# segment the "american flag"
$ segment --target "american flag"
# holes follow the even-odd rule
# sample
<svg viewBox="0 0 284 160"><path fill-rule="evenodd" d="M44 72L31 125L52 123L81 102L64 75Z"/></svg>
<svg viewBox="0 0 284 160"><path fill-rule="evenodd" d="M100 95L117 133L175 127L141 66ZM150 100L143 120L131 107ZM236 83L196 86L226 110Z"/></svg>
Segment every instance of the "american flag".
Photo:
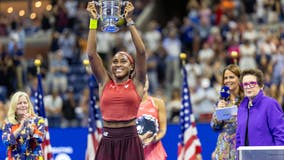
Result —
<svg viewBox="0 0 284 160"><path fill-rule="evenodd" d="M182 96L182 106L180 112L180 122L181 132L179 136L178 151L178 160L194 160L199 159L196 157L200 156L201 158L201 144L197 135L197 131L194 114L193 114L191 105L190 94L187 79L187 72L184 66L182 68L184 79L183 77Z"/></svg>
<svg viewBox="0 0 284 160"><path fill-rule="evenodd" d="M95 78L92 74L89 78L90 99L89 106L89 110L88 129L87 146L85 158L87 160L93 160L95 159L96 151L98 147L100 140L102 136L102 122L100 117L98 105L97 107L96 102L96 97L94 93L96 82Z"/></svg>
<svg viewBox="0 0 284 160"><path fill-rule="evenodd" d="M43 101L44 94L42 86L42 78L40 73L37 74L38 81L38 85L37 90L35 93L35 111L37 114L45 119L45 135L44 140L42 144L43 152L44 156L44 160L51 160L53 156L52 155L52 150L50 142L50 138L48 126L48 121L46 117L44 105L44 99Z"/></svg>

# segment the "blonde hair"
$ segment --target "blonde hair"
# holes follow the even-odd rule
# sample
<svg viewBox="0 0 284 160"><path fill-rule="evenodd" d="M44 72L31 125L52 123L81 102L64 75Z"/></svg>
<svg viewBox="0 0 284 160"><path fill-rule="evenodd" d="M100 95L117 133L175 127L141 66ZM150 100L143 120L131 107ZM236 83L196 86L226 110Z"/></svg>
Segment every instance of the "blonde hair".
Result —
<svg viewBox="0 0 284 160"><path fill-rule="evenodd" d="M34 109L28 94L25 92L19 91L15 93L14 93L11 98L9 107L7 117L8 121L13 124L17 124L19 123L16 118L16 109L19 98L23 96L25 97L28 103L28 113L32 115L35 115Z"/></svg>

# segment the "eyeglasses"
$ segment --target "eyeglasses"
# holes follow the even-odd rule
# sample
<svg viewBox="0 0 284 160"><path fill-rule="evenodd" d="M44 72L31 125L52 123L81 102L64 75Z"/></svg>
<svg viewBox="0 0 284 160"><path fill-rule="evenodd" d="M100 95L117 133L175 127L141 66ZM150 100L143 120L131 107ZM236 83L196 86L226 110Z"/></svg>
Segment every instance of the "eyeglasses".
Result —
<svg viewBox="0 0 284 160"><path fill-rule="evenodd" d="M257 84L257 82L256 81L252 81L250 82L246 82L242 83L242 87L245 88L254 88Z"/></svg>

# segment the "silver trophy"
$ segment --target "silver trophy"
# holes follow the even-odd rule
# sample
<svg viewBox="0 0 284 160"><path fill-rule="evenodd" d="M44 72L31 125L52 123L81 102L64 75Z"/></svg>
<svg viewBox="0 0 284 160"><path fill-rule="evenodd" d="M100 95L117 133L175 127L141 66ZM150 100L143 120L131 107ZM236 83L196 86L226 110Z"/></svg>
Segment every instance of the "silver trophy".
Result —
<svg viewBox="0 0 284 160"><path fill-rule="evenodd" d="M117 0L101 0L97 1L94 1L96 6L99 8L98 13L100 15L98 15L102 23L102 31L107 32L116 32L120 29L116 26L120 18L124 18L122 17L125 15L121 14L122 12L121 8L127 3L127 1Z"/></svg>
<svg viewBox="0 0 284 160"><path fill-rule="evenodd" d="M153 133L155 135L157 134L159 130L159 126L158 121L156 118L151 115L143 114L142 116L138 117L136 121L136 125L137 131L139 135L142 135L149 131Z"/></svg>

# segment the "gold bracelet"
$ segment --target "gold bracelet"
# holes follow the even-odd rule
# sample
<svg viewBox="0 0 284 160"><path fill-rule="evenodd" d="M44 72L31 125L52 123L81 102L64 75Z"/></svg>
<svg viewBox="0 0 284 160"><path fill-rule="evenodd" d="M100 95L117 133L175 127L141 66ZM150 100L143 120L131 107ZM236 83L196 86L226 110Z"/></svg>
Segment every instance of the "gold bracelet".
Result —
<svg viewBox="0 0 284 160"><path fill-rule="evenodd" d="M93 30L97 29L97 25L98 21L97 19L92 19L91 17L89 24L89 29L93 29Z"/></svg>

